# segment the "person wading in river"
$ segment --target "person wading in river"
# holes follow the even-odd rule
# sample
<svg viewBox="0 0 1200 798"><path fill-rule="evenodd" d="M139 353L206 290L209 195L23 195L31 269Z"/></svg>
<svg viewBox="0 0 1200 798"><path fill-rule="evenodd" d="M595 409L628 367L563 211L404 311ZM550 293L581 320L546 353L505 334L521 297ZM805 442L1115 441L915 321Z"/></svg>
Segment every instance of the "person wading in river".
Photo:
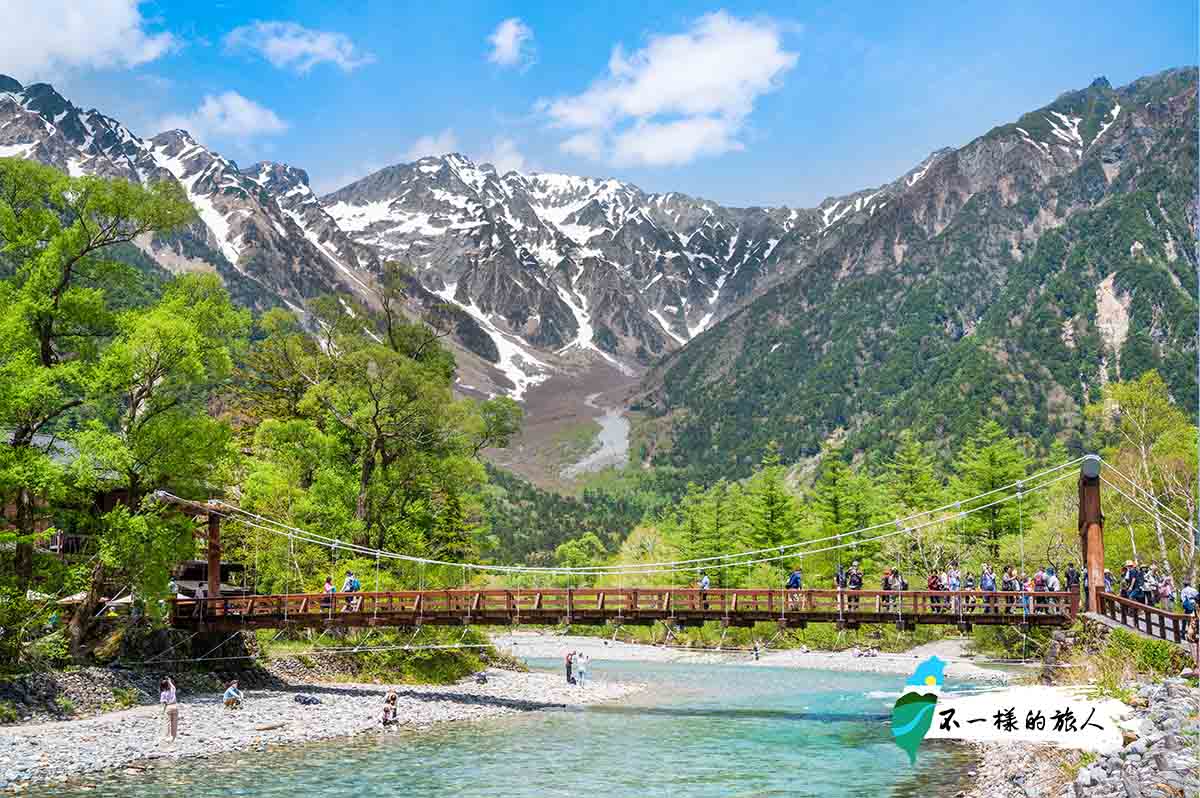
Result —
<svg viewBox="0 0 1200 798"><path fill-rule="evenodd" d="M161 714L164 719L164 734L172 743L176 740L178 729L178 716L177 693L176 688L169 676L160 681L160 698Z"/></svg>

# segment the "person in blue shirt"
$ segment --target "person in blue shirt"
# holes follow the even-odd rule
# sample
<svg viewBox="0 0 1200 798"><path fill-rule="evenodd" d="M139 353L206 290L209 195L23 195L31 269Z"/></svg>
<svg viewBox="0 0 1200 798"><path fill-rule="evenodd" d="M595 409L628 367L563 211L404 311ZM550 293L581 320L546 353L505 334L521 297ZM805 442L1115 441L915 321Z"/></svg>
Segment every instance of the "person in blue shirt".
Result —
<svg viewBox="0 0 1200 798"><path fill-rule="evenodd" d="M787 591L800 591L802 588L802 573L799 567L794 567L787 580L785 587ZM789 603L793 609L798 605L798 595L792 594L789 598Z"/></svg>
<svg viewBox="0 0 1200 798"><path fill-rule="evenodd" d="M236 709L241 708L244 700L244 695L238 688L238 680L233 680L228 686L223 696L224 706L228 709Z"/></svg>

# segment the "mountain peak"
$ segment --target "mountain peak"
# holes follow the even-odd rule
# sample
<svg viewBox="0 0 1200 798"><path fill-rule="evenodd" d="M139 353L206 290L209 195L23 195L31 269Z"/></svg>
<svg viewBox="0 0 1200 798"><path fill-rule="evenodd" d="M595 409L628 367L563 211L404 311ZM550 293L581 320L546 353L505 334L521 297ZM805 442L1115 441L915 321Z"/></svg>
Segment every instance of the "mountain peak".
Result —
<svg viewBox="0 0 1200 798"><path fill-rule="evenodd" d="M1089 88L1110 89L1112 88L1110 83L1105 76L1099 76L1090 84Z"/></svg>
<svg viewBox="0 0 1200 798"><path fill-rule="evenodd" d="M0 92L8 92L17 93L22 92L24 88L21 83L7 75L0 74Z"/></svg>

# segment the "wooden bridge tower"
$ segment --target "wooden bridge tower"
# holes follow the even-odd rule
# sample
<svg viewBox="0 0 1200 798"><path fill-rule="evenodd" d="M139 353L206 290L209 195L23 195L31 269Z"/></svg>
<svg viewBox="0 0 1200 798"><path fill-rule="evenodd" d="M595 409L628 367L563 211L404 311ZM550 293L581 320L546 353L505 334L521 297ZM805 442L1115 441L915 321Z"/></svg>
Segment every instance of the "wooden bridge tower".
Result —
<svg viewBox="0 0 1200 798"><path fill-rule="evenodd" d="M1081 465L1079 481L1079 532L1084 566L1086 570L1088 582L1085 610L1099 613L1101 609L1099 596L1104 589L1104 563L1103 514L1101 509L1100 482L1101 461L1099 455L1086 455Z"/></svg>

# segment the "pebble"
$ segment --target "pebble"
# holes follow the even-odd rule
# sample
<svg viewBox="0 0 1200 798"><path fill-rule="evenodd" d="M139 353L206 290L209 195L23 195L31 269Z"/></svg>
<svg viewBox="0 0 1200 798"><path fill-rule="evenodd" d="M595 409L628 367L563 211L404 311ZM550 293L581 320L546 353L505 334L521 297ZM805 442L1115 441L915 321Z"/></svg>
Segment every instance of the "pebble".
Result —
<svg viewBox="0 0 1200 798"><path fill-rule="evenodd" d="M62 781L106 770L138 769L152 759L205 758L221 754L366 733L388 733L379 726L383 700L389 688L399 694L398 711L401 727L418 728L442 722L477 720L507 714L619 699L646 687L638 683L593 680L585 687L569 685L557 674L488 670L485 685L472 680L451 686L332 684L306 685L282 689L246 690L246 705L240 710L225 710L219 694L205 694L180 697L179 736L173 743L163 738L164 722L156 705L121 713L111 713L88 719L24 726L0 727L0 747L16 765L0 772L3 789L15 789L26 784ZM299 692L320 696L321 704L305 705L294 701Z"/></svg>
<svg viewBox="0 0 1200 798"><path fill-rule="evenodd" d="M1186 735L1200 733L1200 689L1191 687L1181 679L1167 679L1163 683L1137 686L1136 694L1140 707L1133 711L1133 721L1139 733L1130 735L1124 747L1080 769L1073 781L1067 782L1058 764L1062 752L1048 757L1049 748L1041 745L999 744L980 746L981 762L973 779L974 787L966 793L966 798L1025 798L1033 794L1056 798L1156 798L1160 796L1200 796L1200 748L1188 742Z"/></svg>

